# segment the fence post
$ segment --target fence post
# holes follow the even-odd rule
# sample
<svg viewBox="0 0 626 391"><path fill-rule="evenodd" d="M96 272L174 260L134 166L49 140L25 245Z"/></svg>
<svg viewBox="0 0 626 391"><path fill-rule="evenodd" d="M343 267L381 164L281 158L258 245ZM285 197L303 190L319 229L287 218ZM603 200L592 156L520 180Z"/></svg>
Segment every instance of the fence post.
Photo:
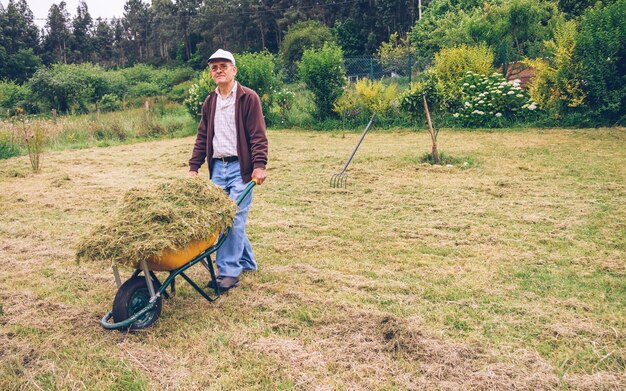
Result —
<svg viewBox="0 0 626 391"><path fill-rule="evenodd" d="M149 99L146 99L145 103L146 119L146 124L149 125L150 123L149 105Z"/></svg>
<svg viewBox="0 0 626 391"><path fill-rule="evenodd" d="M411 54L409 51L408 56L408 80L409 84L411 83L412 67L412 61Z"/></svg>
<svg viewBox="0 0 626 391"><path fill-rule="evenodd" d="M97 115L97 121L100 121L100 108L99 103L96 103Z"/></svg>
<svg viewBox="0 0 626 391"><path fill-rule="evenodd" d="M374 80L373 69L373 59L374 58L370 57L370 80L372 81Z"/></svg>
<svg viewBox="0 0 626 391"><path fill-rule="evenodd" d="M54 107L52 110L53 123L56 124L57 122L57 111Z"/></svg>

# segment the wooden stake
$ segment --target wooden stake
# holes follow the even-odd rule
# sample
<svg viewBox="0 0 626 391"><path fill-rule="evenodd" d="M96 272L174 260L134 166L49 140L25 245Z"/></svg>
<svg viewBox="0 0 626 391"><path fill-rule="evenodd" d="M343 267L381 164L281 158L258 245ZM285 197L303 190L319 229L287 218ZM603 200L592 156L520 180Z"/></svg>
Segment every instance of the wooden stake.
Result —
<svg viewBox="0 0 626 391"><path fill-rule="evenodd" d="M426 115L429 127L429 132L431 136L432 144L432 156L435 163L439 163L440 161L437 146L437 140L436 142L438 132L434 129L431 118L427 102L425 95L423 95L423 101Z"/></svg>

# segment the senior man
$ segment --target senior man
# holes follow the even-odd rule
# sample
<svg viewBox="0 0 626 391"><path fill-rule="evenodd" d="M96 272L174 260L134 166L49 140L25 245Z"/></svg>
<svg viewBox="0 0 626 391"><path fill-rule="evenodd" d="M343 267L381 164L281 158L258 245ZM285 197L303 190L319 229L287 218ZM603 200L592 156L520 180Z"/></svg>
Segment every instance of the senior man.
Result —
<svg viewBox="0 0 626 391"><path fill-rule="evenodd" d="M238 83L235 79L237 72L236 63L232 53L219 49L209 57L208 63L212 77L218 88L209 94L203 104L195 143L189 165L189 176L196 176L203 163L208 160L209 174L212 182L222 187L231 199L235 199L242 193L247 183L254 179L260 186L267 176L266 167L268 156L268 143L265 123L260 100L256 92ZM239 206L232 228L227 238L216 254L216 262L218 269L217 286L223 292L240 285L239 276L244 271L256 271L257 265L245 228L247 215L252 201L252 193Z"/></svg>

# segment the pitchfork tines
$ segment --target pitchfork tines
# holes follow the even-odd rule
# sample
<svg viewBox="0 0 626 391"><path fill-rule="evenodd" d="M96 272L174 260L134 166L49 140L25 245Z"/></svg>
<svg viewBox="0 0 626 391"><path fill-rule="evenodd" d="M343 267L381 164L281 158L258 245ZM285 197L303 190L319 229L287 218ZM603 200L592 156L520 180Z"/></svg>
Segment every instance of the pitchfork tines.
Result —
<svg viewBox="0 0 626 391"><path fill-rule="evenodd" d="M341 173L334 174L331 178L331 183L330 181L331 187L337 188L342 187L346 188L347 184L347 176L349 176L345 173L345 169L340 172Z"/></svg>
<svg viewBox="0 0 626 391"><path fill-rule="evenodd" d="M347 176L346 172L347 168L368 131L373 123L376 113L374 113L371 117L368 124L357 143L350 156L343 168L339 173L332 175L330 183L331 187L347 187Z"/></svg>

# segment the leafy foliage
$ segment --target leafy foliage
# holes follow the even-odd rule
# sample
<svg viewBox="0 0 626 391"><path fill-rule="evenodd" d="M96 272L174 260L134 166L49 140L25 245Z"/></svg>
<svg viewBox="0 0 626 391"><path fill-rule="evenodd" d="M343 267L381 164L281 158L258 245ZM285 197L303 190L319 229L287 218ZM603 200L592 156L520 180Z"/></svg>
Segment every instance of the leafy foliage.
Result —
<svg viewBox="0 0 626 391"><path fill-rule="evenodd" d="M445 48L435 54L435 60L433 68L433 74L437 84L437 90L441 92L444 99L442 103L448 107L454 107L458 102L461 90L458 81L469 71L481 74L490 74L493 70L494 55L485 45L473 46L467 46L463 44L457 47L449 48Z"/></svg>
<svg viewBox="0 0 626 391"><path fill-rule="evenodd" d="M284 66L288 69L289 74L291 69L295 69L296 64L300 61L305 50L310 49L321 49L325 43L334 43L335 39L330 29L324 25L316 21L310 20L308 21L298 22L290 26L288 31L281 43L280 50L280 55Z"/></svg>
<svg viewBox="0 0 626 391"><path fill-rule="evenodd" d="M260 96L263 110L265 114L269 113L273 100L273 91L279 87L281 83L280 79L276 76L276 63L273 55L266 51L257 53L244 53L236 56L237 70L237 74L236 78L241 84L254 90Z"/></svg>
<svg viewBox="0 0 626 391"><path fill-rule="evenodd" d="M345 71L343 63L343 54L341 49L335 45L325 43L323 47L319 50L309 49L305 50L299 65L299 73L302 80L313 93L315 96L319 115L322 119L327 118L332 115L332 104L340 97L343 92L343 88L346 83Z"/></svg>
<svg viewBox="0 0 626 391"><path fill-rule="evenodd" d="M573 55L576 43L577 23L573 20L564 23L558 28L554 39L545 43L550 55L547 59L539 58L525 61L533 68L535 74L530 85L529 92L534 101L538 103L540 107L547 110L557 119L572 109L582 105L586 95L582 88L582 83L579 64L574 63Z"/></svg>
<svg viewBox="0 0 626 391"><path fill-rule="evenodd" d="M617 122L624 123L626 114L626 22L626 0L618 0L614 4L589 10L582 18L574 52L574 56L581 68L582 85L587 95L585 106L593 112L598 122L611 124Z"/></svg>
<svg viewBox="0 0 626 391"><path fill-rule="evenodd" d="M28 112L32 111L32 106L29 99L31 92L28 85L20 85L14 82L8 81L0 82L0 107L6 109L13 110L19 107Z"/></svg>
<svg viewBox="0 0 626 391"><path fill-rule="evenodd" d="M206 68L201 74L197 83L192 84L188 92L188 96L183 102L188 112L195 117L200 117L203 103L211 91L215 90L216 86L210 74L209 68Z"/></svg>
<svg viewBox="0 0 626 391"><path fill-rule="evenodd" d="M410 88L400 96L400 109L408 114L412 119L416 120L425 118L425 110L423 102L425 96L429 106L429 110L433 113L441 109L443 99L443 95L437 84L433 72L425 72L425 74L421 80L411 84Z"/></svg>
<svg viewBox="0 0 626 391"><path fill-rule="evenodd" d="M459 111L453 115L461 125L470 127L487 126L501 126L504 120L517 115L523 115L535 111L537 107L536 103L529 99L528 95L520 86L520 80L506 81L500 73L494 73L488 76L468 71L465 76L459 81L463 103Z"/></svg>
<svg viewBox="0 0 626 391"><path fill-rule="evenodd" d="M411 50L409 37L399 38L397 33L392 33L388 42L383 42L379 48L377 54L381 61L381 62L386 69L390 69L397 70L399 75L407 76L406 75L409 54Z"/></svg>

